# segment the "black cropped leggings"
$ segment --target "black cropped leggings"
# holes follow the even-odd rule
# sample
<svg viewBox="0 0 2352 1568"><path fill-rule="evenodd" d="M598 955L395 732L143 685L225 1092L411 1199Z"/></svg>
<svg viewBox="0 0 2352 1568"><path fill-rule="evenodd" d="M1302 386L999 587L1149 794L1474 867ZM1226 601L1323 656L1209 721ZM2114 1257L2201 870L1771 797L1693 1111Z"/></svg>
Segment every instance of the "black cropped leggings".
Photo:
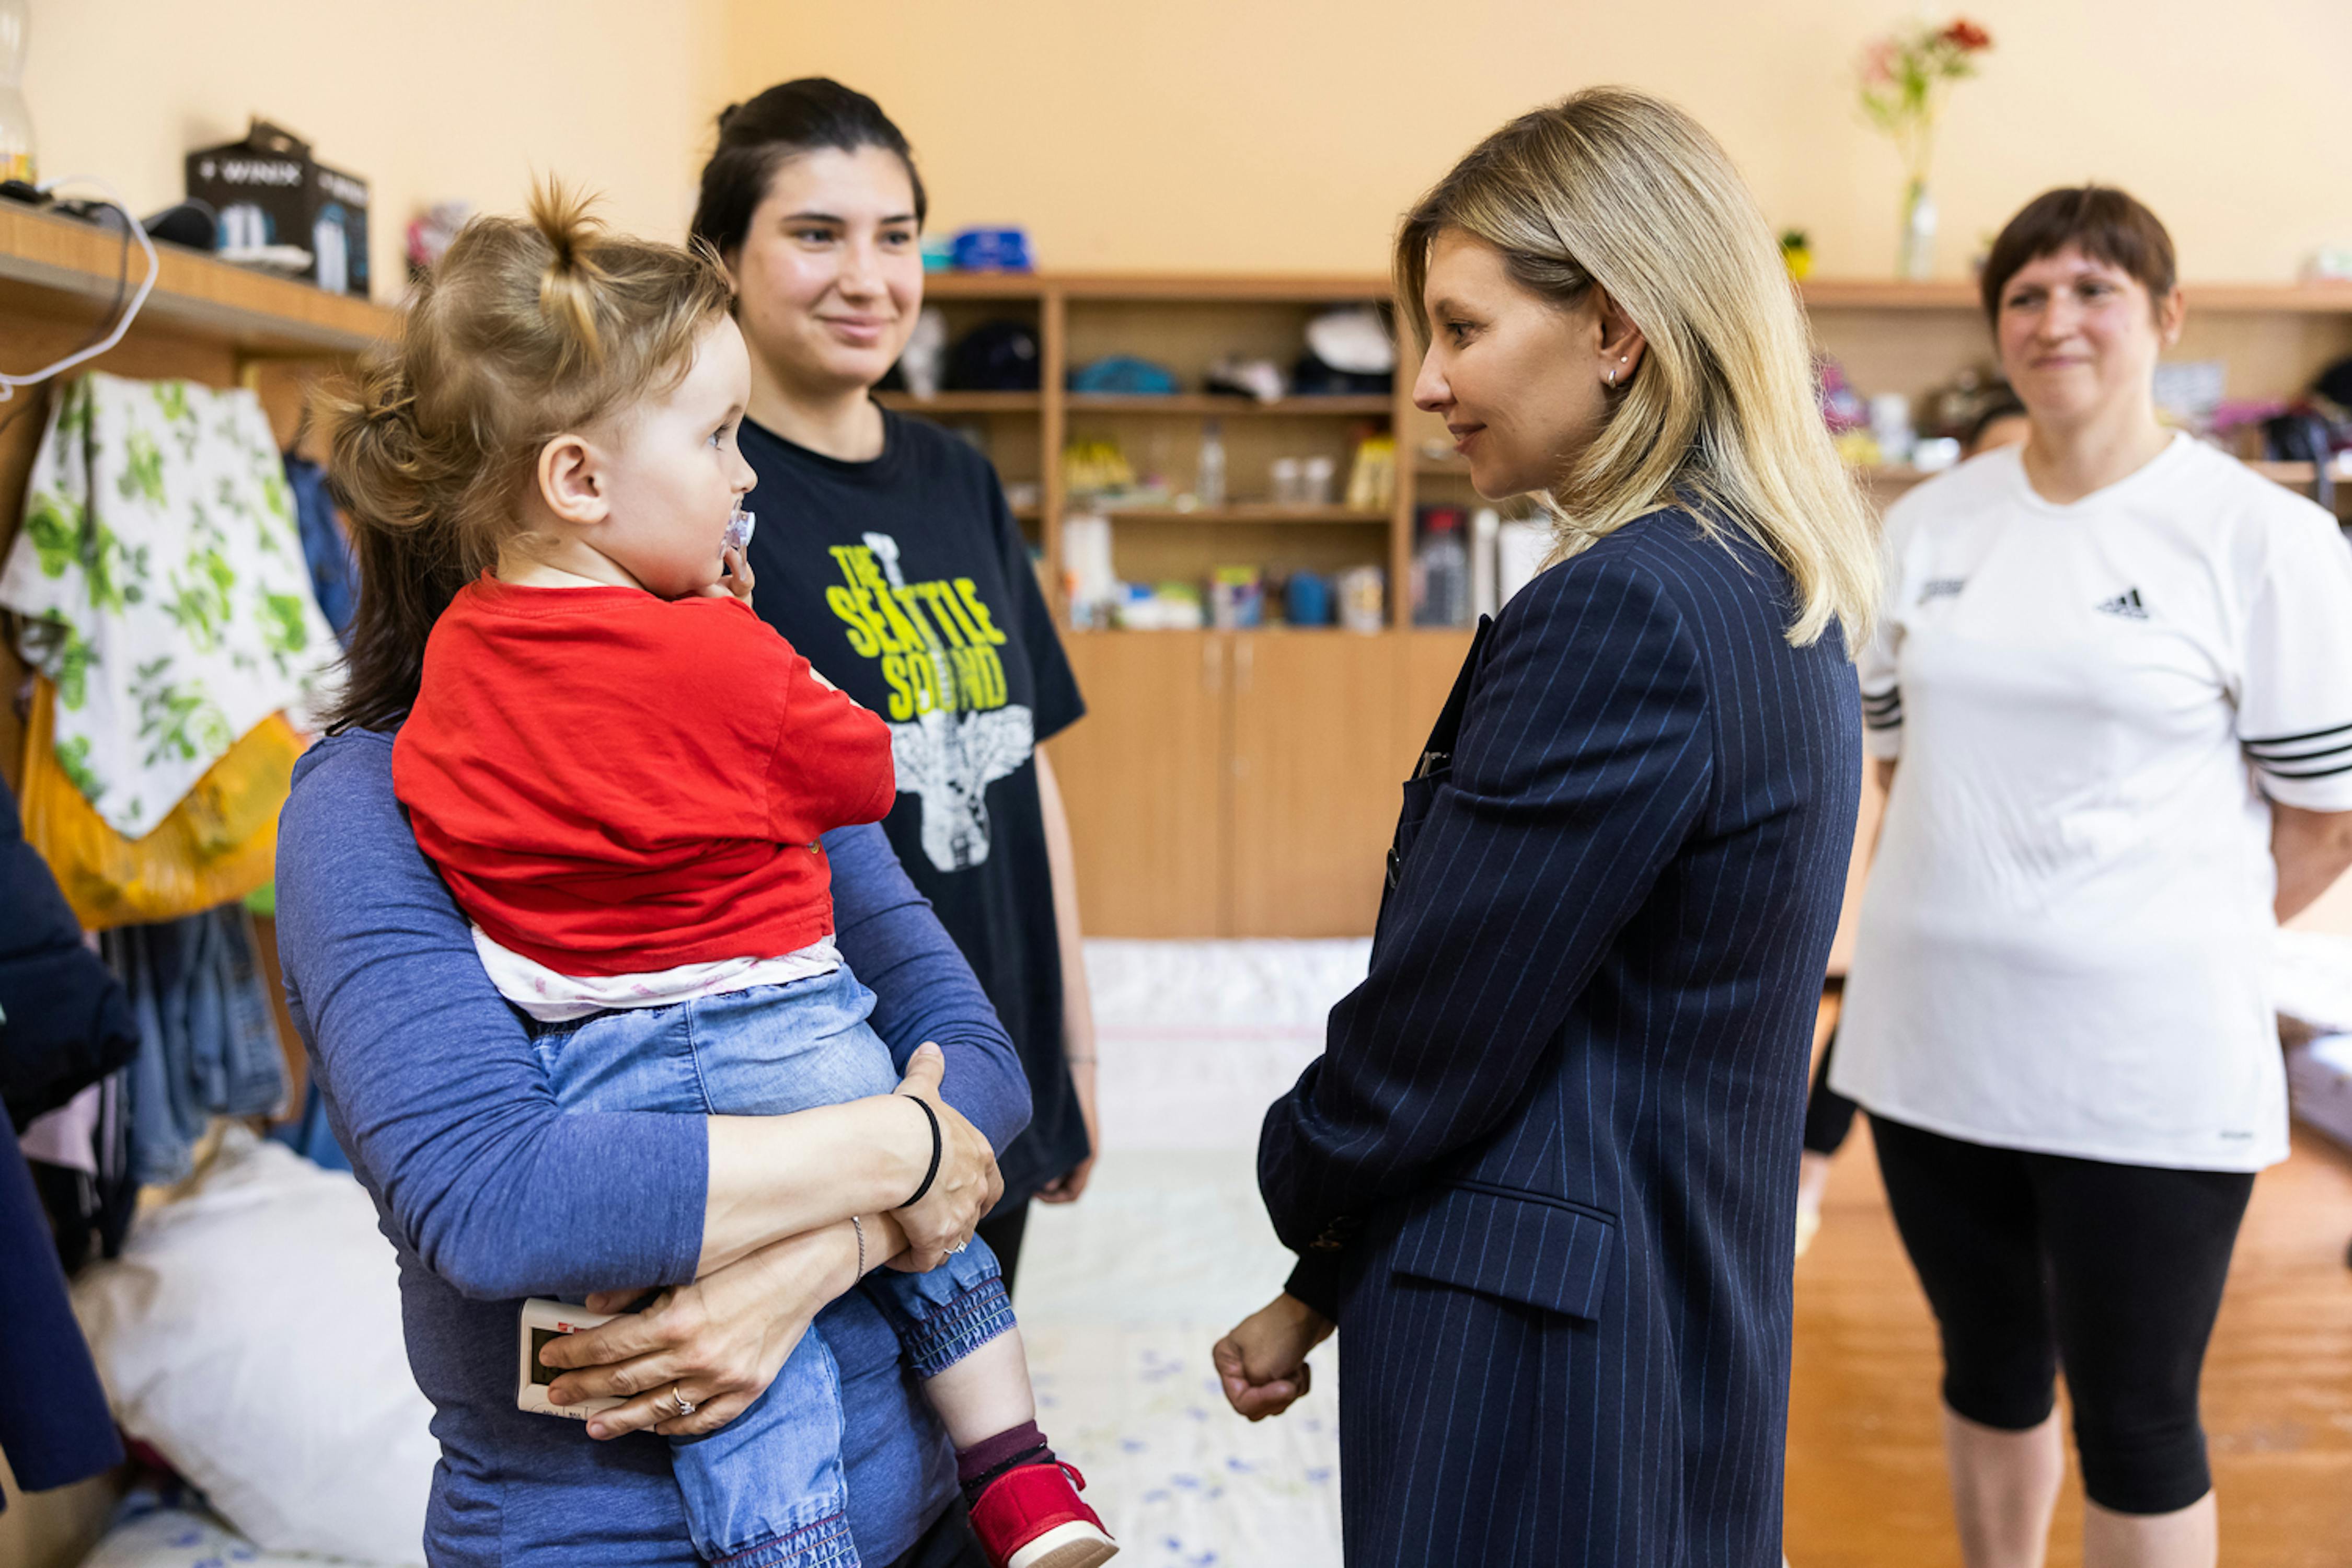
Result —
<svg viewBox="0 0 2352 1568"><path fill-rule="evenodd" d="M2054 1374L2063 1365L2073 1402L2074 1434L2087 1495L2105 1509L2129 1514L2167 1513L2198 1501L2211 1487L2198 1404L2201 1366L2254 1176L2250 1173L2155 1168L2007 1150L1952 1139L1873 1115L1872 1130L1893 1215L1940 1328L1945 1360L1944 1401L1958 1415L1995 1429L2023 1430L2041 1425L2054 1406Z"/></svg>

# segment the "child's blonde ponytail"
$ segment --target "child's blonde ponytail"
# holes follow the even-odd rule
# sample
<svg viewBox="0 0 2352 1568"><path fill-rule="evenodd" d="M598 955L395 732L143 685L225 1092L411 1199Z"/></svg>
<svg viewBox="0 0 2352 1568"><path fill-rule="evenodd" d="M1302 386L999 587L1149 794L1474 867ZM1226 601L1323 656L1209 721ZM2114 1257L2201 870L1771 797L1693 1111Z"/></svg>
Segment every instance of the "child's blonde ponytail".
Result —
<svg viewBox="0 0 2352 1568"><path fill-rule="evenodd" d="M536 184L529 210L530 221L551 252L540 281L539 299L543 311L572 333L591 363L602 364L604 355L596 323L597 288L609 281L589 251L604 226L592 216L590 198L580 193L565 191L551 180Z"/></svg>
<svg viewBox="0 0 2352 1568"><path fill-rule="evenodd" d="M705 245L688 249L608 234L592 216L590 200L549 181L534 192L528 220L484 217L467 225L411 301L400 336L371 352L354 373L320 389L313 407L329 450L329 475L351 523L362 575L346 684L333 725L383 729L397 722L415 699L426 635L457 590L495 563L500 542L514 533L540 449L555 436L590 425L618 407L672 387L688 370L699 335L730 307L725 272Z"/></svg>

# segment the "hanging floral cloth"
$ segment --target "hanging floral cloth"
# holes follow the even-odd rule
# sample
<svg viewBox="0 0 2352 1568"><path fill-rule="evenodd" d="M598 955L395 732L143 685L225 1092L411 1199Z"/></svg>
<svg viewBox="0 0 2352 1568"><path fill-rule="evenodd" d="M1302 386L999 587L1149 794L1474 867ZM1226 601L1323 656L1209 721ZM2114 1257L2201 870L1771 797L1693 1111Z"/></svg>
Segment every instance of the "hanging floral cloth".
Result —
<svg viewBox="0 0 2352 1568"><path fill-rule="evenodd" d="M286 480L267 416L254 394L176 381L145 383L90 373L61 389L28 481L23 524L0 576L0 604L22 616L21 653L57 689L55 758L101 817L129 840L144 837L238 739L272 713L287 710L298 723L330 693L339 645L312 598Z"/></svg>

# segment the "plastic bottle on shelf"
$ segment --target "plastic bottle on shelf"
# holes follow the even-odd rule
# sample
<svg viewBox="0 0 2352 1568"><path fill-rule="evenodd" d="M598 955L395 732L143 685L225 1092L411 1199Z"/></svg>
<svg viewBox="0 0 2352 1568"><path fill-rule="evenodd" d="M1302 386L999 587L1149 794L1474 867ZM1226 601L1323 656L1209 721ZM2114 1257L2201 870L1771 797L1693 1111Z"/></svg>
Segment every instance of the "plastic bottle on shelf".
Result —
<svg viewBox="0 0 2352 1568"><path fill-rule="evenodd" d="M1415 625L1428 626L1457 626L1467 623L1470 590L1468 552L1461 533L1462 513L1457 508L1430 508L1424 515L1424 536L1414 555L1414 577L1418 590L1412 618Z"/></svg>
<svg viewBox="0 0 2352 1568"><path fill-rule="evenodd" d="M21 88L27 43L29 0L0 0L0 179L33 183L37 177L37 146L30 111Z"/></svg>
<svg viewBox="0 0 2352 1568"><path fill-rule="evenodd" d="M1305 458L1301 465L1301 500L1306 505L1327 506L1333 502L1336 474L1336 461L1328 456L1318 455Z"/></svg>
<svg viewBox="0 0 2352 1568"><path fill-rule="evenodd" d="M1198 460L1194 493L1200 507L1212 509L1223 507L1226 501L1225 455L1220 421L1212 419L1203 424Z"/></svg>

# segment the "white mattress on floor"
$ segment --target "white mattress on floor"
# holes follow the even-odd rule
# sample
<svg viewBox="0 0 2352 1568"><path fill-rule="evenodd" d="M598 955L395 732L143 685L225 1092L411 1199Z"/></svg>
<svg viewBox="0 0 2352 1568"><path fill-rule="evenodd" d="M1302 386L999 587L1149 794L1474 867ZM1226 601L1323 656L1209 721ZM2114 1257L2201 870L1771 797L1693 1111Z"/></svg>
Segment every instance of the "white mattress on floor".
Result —
<svg viewBox="0 0 2352 1568"><path fill-rule="evenodd" d="M1111 1149L1224 1149L1254 1153L1263 1111L1322 1049L1328 1008L1365 976L1370 942L1352 940L1304 942L1088 942L1087 962L1099 1041L1099 1098L1105 1143Z"/></svg>

